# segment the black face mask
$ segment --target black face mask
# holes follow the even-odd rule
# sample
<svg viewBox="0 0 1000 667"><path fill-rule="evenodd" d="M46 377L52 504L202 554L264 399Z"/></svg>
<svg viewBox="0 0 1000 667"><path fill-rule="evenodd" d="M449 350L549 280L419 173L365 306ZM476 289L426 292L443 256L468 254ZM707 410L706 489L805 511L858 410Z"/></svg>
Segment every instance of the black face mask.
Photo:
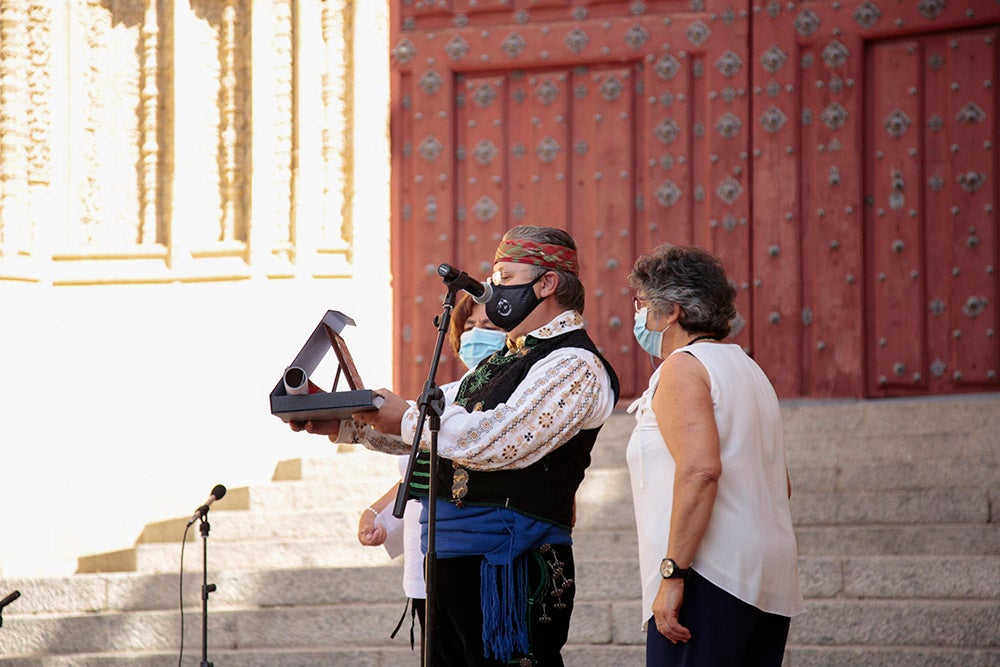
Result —
<svg viewBox="0 0 1000 667"><path fill-rule="evenodd" d="M526 284L518 285L494 285L492 296L485 306L487 316L492 323L501 329L508 332L519 325L537 306L542 301L534 293L533 286L545 273Z"/></svg>

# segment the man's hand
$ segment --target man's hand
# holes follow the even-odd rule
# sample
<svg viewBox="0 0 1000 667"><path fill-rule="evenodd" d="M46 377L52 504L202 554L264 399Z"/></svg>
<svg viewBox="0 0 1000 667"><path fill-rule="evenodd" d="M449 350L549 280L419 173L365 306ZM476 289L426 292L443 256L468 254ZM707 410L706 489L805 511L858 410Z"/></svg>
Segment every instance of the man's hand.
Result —
<svg viewBox="0 0 1000 667"><path fill-rule="evenodd" d="M652 608L656 629L665 637L673 643L686 642L692 637L690 631L679 623L679 612L683 599L685 585L683 579L664 579L661 583L657 594L652 604Z"/></svg>
<svg viewBox="0 0 1000 667"><path fill-rule="evenodd" d="M382 405L377 411L366 411L352 414L353 419L371 426L376 430L387 435L400 435L400 428L403 415L410 407L407 401L384 387L374 392L385 400Z"/></svg>
<svg viewBox="0 0 1000 667"><path fill-rule="evenodd" d="M305 431L312 434L325 435L331 440L336 440L339 434L340 424L340 420L335 419L333 420L312 420L304 422L298 421L290 421L288 422L291 429L296 432Z"/></svg>

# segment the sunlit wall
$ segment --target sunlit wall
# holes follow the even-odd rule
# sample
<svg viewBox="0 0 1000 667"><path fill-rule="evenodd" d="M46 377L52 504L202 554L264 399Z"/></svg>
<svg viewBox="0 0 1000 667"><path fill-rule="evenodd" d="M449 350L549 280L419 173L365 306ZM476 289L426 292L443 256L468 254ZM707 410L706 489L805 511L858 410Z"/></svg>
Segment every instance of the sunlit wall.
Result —
<svg viewBox="0 0 1000 667"><path fill-rule="evenodd" d="M146 523L191 514L218 482L230 488L268 482L279 460L331 454L333 446L321 438L295 433L268 412L268 393L327 309L340 309L358 322L344 333L366 386L389 386L392 379L389 181L387 8L384 2L297 0L268 2L40 3L4 0L0 87L0 362L0 577L72 573L80 556L128 548Z"/></svg>

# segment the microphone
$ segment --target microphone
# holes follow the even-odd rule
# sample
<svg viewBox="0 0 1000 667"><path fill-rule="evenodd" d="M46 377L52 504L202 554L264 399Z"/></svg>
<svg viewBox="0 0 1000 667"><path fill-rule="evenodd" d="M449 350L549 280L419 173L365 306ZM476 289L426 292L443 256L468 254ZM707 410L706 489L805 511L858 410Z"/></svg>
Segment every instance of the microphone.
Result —
<svg viewBox="0 0 1000 667"><path fill-rule="evenodd" d="M213 502L222 498L226 493L226 487L220 484L214 487L205 504L198 508L187 524L187 526L191 526L194 522L203 517L207 514L209 507Z"/></svg>
<svg viewBox="0 0 1000 667"><path fill-rule="evenodd" d="M442 278L445 284L451 288L463 290L470 294L476 303L483 304L487 302L491 299L493 291L492 285L487 282L480 282L470 277L467 273L447 264L440 264L437 271Z"/></svg>
<svg viewBox="0 0 1000 667"><path fill-rule="evenodd" d="M21 595L20 591L16 590L15 591L3 598L0 602L0 611L9 604L18 599Z"/></svg>

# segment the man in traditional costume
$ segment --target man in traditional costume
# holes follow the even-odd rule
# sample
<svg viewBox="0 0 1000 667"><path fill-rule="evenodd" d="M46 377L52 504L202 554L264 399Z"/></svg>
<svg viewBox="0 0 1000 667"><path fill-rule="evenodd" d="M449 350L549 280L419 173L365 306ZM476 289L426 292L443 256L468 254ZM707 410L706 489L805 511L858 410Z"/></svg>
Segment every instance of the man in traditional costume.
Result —
<svg viewBox="0 0 1000 667"><path fill-rule="evenodd" d="M611 414L619 393L617 376L583 328L584 297L574 239L561 229L524 225L506 232L495 253L492 296L486 305L489 320L507 332L507 346L485 359L458 381L441 387L445 398L438 439L435 560L433 603L432 665L453 667L514 665L561 666L575 594L571 529L575 520L574 496L584 476L598 432ZM291 428L327 435L336 442L361 442L370 449L397 454L407 452L419 420L419 406L381 388L385 402L377 412L357 413L351 421L294 423ZM417 459L410 490L424 501L423 532L426 553L429 453L425 448ZM429 433L424 432L421 443L429 447Z"/></svg>

